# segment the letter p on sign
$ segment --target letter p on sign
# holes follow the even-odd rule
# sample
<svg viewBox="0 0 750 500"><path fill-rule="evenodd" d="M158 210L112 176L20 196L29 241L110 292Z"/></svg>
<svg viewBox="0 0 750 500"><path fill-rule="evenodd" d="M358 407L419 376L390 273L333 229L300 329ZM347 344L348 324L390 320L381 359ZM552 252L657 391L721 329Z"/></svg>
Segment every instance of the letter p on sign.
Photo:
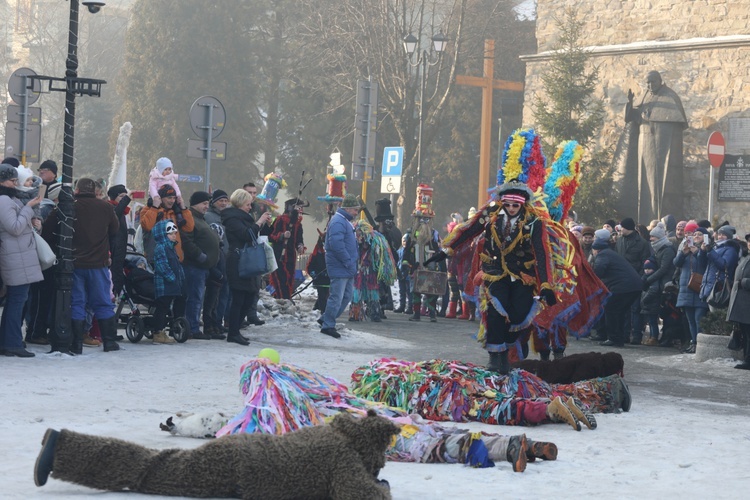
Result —
<svg viewBox="0 0 750 500"><path fill-rule="evenodd" d="M382 176L387 177L400 177L402 174L402 169L404 150L402 147L384 147L382 170Z"/></svg>

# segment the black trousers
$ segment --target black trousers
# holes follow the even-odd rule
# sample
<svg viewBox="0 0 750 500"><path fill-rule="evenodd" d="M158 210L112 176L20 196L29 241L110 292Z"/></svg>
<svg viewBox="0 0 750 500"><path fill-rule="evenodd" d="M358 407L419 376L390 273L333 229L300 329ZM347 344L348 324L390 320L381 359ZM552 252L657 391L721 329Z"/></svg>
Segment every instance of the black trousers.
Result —
<svg viewBox="0 0 750 500"><path fill-rule="evenodd" d="M512 281L509 277L489 284L489 292L492 297L499 302L507 314L507 318L498 311L494 305L488 303L486 318L486 349L491 352L501 352L507 350L507 344L515 343L522 331L510 331L513 326L522 324L527 318L534 304L534 286L525 285L521 280Z"/></svg>
<svg viewBox="0 0 750 500"><path fill-rule="evenodd" d="M615 343L620 344L625 343L625 331L624 329L626 317L630 314L632 304L642 296L640 291L624 293L613 293L609 299L605 307L605 323L607 339Z"/></svg>

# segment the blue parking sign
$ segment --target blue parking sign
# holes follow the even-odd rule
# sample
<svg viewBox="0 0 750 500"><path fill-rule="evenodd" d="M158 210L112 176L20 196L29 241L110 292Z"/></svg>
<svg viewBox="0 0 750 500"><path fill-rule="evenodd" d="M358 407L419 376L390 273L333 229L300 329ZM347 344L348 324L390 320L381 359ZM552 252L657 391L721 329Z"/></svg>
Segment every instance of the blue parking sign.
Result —
<svg viewBox="0 0 750 500"><path fill-rule="evenodd" d="M384 149L382 167L382 176L402 176L402 168L404 153L404 147L385 147Z"/></svg>

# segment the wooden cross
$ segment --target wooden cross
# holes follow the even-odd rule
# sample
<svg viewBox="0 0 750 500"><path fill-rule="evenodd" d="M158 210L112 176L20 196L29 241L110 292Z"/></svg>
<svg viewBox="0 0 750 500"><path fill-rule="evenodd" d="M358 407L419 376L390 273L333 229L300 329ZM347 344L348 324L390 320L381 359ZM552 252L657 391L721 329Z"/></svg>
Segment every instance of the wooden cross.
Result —
<svg viewBox="0 0 750 500"><path fill-rule="evenodd" d="M460 75L456 75L456 84L482 88L482 103L480 147L479 184L477 209L486 203L488 197L490 166L492 102L494 89L523 92L525 83L493 79L494 71L494 40L487 39L484 45L484 77L479 77Z"/></svg>

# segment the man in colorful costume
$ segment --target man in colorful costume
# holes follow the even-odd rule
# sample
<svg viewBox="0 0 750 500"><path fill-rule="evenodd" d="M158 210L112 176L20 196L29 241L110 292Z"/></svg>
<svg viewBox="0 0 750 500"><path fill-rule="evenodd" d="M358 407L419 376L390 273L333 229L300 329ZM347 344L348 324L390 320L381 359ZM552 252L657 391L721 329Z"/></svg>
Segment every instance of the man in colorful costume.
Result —
<svg viewBox="0 0 750 500"><path fill-rule="evenodd" d="M302 220L302 209L310 205L299 198L293 198L285 201L285 212L274 221L273 228L269 238L272 244L278 268L275 272L270 275L270 283L274 289L273 296L277 298L290 299L295 288L294 283L294 278L297 260L297 255L304 252Z"/></svg>

